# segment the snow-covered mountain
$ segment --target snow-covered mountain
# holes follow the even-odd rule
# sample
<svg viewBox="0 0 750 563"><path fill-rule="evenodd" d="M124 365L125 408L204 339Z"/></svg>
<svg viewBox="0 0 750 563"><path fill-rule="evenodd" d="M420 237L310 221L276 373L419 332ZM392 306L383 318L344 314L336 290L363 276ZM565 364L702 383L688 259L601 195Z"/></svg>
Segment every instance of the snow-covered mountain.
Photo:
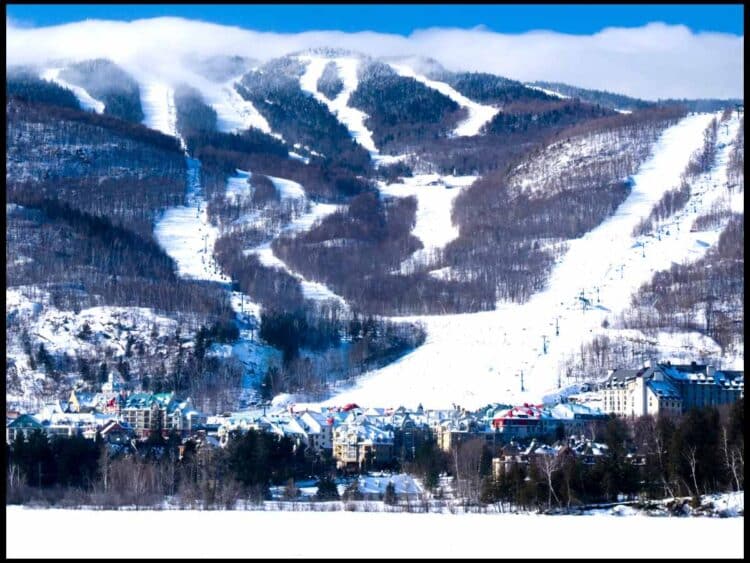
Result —
<svg viewBox="0 0 750 563"><path fill-rule="evenodd" d="M530 85L490 74L446 71L437 61L408 57L378 59L350 51L320 48L261 62L240 58L194 60L178 78L148 71L132 73L107 60L60 62L9 71L7 144L8 224L6 311L9 401L42 401L81 381L95 387L100 370L119 370L134 388L173 388L200 396L209 409L232 408L282 392L296 392L300 402L477 407L492 402L537 401L566 392L582 371L592 380L623 363L637 364L650 355L687 360L699 358L743 369L741 276L732 269L709 305L730 321L672 325L639 322L648 284L670 268L720 268L737 244L732 235L745 216L742 203L743 121L737 112L690 113L675 103L606 107L537 83ZM706 308L706 295L689 300L674 298L671 311L691 315ZM620 352L591 364L587 348L605 341ZM685 196L644 230L643 223L679 189ZM661 288L662 300L683 290Z"/></svg>

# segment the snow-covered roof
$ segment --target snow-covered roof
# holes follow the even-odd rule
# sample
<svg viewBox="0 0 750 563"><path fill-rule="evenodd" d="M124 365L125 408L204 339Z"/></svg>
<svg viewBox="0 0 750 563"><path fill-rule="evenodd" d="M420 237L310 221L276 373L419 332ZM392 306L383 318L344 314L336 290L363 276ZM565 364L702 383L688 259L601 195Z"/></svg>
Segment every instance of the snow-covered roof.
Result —
<svg viewBox="0 0 750 563"><path fill-rule="evenodd" d="M666 381L652 381L647 382L648 387L660 398L674 398L679 399L681 396L677 389L670 383Z"/></svg>
<svg viewBox="0 0 750 563"><path fill-rule="evenodd" d="M384 494L389 483L393 483L397 495L417 495L422 492L422 488L413 477L407 474L400 474L392 475L384 473L369 473L358 478L358 486L361 493L366 494L380 495Z"/></svg>

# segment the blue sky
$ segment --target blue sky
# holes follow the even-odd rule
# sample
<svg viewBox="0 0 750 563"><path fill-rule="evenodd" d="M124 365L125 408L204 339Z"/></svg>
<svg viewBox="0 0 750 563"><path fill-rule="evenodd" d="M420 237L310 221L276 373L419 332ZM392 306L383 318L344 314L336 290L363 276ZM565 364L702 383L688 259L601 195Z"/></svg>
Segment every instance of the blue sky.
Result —
<svg viewBox="0 0 750 563"><path fill-rule="evenodd" d="M109 19L130 21L136 19L163 16L176 16L263 31L290 33L312 30L369 31L407 35L415 29L438 27L474 28L481 25L493 31L504 33L520 33L531 30L550 30L572 34L591 34L607 27L637 27L652 22L685 25L695 32L710 31L744 35L744 6L740 4L728 5L442 5L139 5L71 5L7 5L5 14L23 26L48 26L88 19Z"/></svg>

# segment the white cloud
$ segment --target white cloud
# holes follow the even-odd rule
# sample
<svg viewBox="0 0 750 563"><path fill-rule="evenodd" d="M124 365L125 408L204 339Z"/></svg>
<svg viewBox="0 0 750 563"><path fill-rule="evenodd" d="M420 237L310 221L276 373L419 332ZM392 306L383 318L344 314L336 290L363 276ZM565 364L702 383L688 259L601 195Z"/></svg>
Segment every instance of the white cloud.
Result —
<svg viewBox="0 0 750 563"><path fill-rule="evenodd" d="M435 28L415 31L409 36L369 32L312 31L294 34L268 33L178 18L155 18L126 22L92 20L43 28L26 28L6 19L6 64L44 64L56 59L110 58L137 76L158 74L168 80L190 79L184 61L192 56L237 55L263 60L310 47L325 46L346 48L377 56L417 55L435 58L450 70L485 71L524 81L539 80L560 81L588 88L603 89L648 99L671 97L743 97L743 37L721 33L695 33L685 27L654 23L638 28L608 28L592 35L570 35L547 31L532 31L520 34L501 34L479 27L470 30Z"/></svg>

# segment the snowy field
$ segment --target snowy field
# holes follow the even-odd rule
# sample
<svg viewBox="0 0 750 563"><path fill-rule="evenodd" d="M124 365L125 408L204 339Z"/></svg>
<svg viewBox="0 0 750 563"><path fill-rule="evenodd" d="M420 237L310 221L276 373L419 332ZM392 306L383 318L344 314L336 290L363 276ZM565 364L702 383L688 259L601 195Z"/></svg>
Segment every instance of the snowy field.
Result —
<svg viewBox="0 0 750 563"><path fill-rule="evenodd" d="M446 96L468 111L468 117L457 125L453 132L454 136L474 136L479 134L482 127L494 117L501 110L491 106L482 105L469 99L461 94L449 85L443 82L431 80L417 73L408 66L391 63L390 65L399 75L412 78L437 91Z"/></svg>
<svg viewBox="0 0 750 563"><path fill-rule="evenodd" d="M104 103L94 98L84 89L59 78L59 74L64 69L60 68L46 69L41 75L42 79L53 82L64 88L72 91L76 97L83 110L88 111L92 111L98 113L102 113L105 107Z"/></svg>
<svg viewBox="0 0 750 563"><path fill-rule="evenodd" d="M630 296L657 271L668 268L674 262L698 260L718 239L720 229L704 232L691 232L690 227L697 216L707 211L721 192L725 190L726 156L731 148L727 141L735 138L739 124L735 118L730 121L726 133L722 124L718 141L720 149L715 168L694 182L693 196L687 206L672 219L677 223L656 236L633 238L632 231L641 218L647 216L664 192L679 184L680 177L692 153L701 146L704 131L714 114L690 115L665 131L655 145L652 155L635 174L632 192L612 217L582 237L569 242L569 249L552 271L546 290L535 295L526 304L500 303L495 311L470 314L408 318L426 323L427 341L412 353L385 367L362 376L357 384L326 401L323 405L338 405L351 402L374 405L416 407L419 402L426 408L442 408L455 403L467 408L477 408L492 401L515 402L537 402L555 392L560 364L563 359L597 334L604 332L601 323L629 307ZM591 305L583 307L579 298L582 292Z"/></svg>
<svg viewBox="0 0 750 563"><path fill-rule="evenodd" d="M340 512L314 512L190 511L131 511L37 510L6 506L6 557L101 557L105 554L120 557L167 557L330 558L349 557L354 553L367 557L402 557L577 558L637 557L744 558L744 518L664 518L609 516L563 516L488 514L407 514ZM112 543L112 529L119 537L131 540ZM70 542L84 530L85 541ZM166 537L148 530L169 530Z"/></svg>

